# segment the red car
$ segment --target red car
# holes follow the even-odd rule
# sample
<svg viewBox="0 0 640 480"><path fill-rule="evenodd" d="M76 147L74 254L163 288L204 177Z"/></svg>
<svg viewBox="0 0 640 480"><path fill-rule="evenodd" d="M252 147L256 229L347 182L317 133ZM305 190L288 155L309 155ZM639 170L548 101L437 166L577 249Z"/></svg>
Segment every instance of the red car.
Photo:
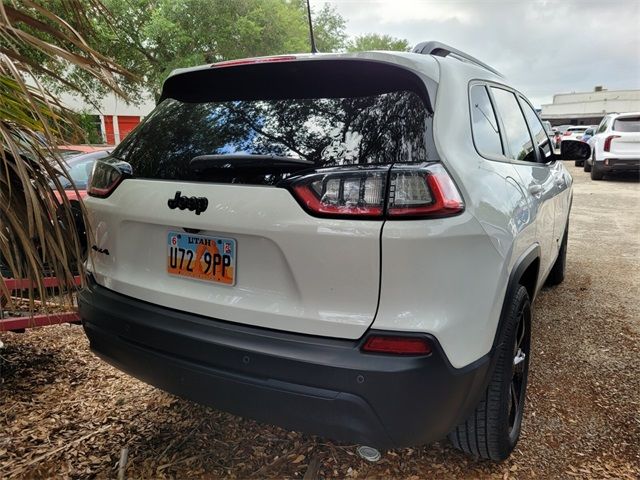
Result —
<svg viewBox="0 0 640 480"><path fill-rule="evenodd" d="M70 178L67 178L61 175L58 178L65 190L67 198L71 201L77 201L79 195L81 199L86 197L86 192L87 184L96 160L107 157L110 153L110 150L104 149L93 151L89 153L79 154L73 156L69 158L64 158L67 167L67 171ZM56 192L57 197L60 200L58 193Z"/></svg>
<svg viewBox="0 0 640 480"><path fill-rule="evenodd" d="M87 185L92 172L94 163L98 160L107 157L111 151L103 149L89 153L82 154L74 156L65 161L67 168L68 178L62 175L57 177L65 190L65 194L70 203L81 240L84 244L86 240L85 231L80 205L80 201L87 196ZM62 199L58 191L53 191L59 203L62 204ZM87 245L83 245L85 249Z"/></svg>
<svg viewBox="0 0 640 480"><path fill-rule="evenodd" d="M67 145L57 146L58 153L65 159L78 155L108 150L112 149L112 147L107 145L98 145L80 144L75 145Z"/></svg>

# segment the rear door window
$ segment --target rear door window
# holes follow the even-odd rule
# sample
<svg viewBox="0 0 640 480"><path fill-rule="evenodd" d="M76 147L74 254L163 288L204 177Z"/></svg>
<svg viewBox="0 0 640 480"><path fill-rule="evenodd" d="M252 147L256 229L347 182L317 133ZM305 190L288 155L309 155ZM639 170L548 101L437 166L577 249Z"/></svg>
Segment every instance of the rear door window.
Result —
<svg viewBox="0 0 640 480"><path fill-rule="evenodd" d="M549 139L542 123L538 115L526 101L520 97L520 103L530 130L534 140L534 143L539 150L540 156L544 164L552 160L553 153Z"/></svg>
<svg viewBox="0 0 640 480"><path fill-rule="evenodd" d="M491 87L492 93L496 103L497 110L502 120L505 130L506 141L508 146L507 156L515 160L536 162L537 158L533 146L533 142L528 129L526 122L515 95L511 92L497 87Z"/></svg>
<svg viewBox="0 0 640 480"><path fill-rule="evenodd" d="M614 120L613 126L613 130L619 132L640 132L640 116L635 117L628 117L618 118Z"/></svg>
<svg viewBox="0 0 640 480"><path fill-rule="evenodd" d="M493 156L501 156L504 154L500 137L500 133L497 119L489 96L486 87L482 85L475 85L471 87L470 95L471 107L472 129L473 138L476 148L481 155L490 157Z"/></svg>

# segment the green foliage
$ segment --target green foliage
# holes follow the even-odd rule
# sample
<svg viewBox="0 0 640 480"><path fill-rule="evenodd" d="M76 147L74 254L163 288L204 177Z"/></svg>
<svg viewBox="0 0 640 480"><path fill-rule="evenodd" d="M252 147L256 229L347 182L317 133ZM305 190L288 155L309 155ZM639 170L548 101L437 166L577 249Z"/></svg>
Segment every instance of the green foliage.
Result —
<svg viewBox="0 0 640 480"><path fill-rule="evenodd" d="M162 82L173 69L232 59L256 56L308 52L310 48L305 0L104 0L105 7L111 12L109 19L95 17L92 27L98 34L92 37L93 47L140 77L141 83L125 82L123 87L134 101L141 90L148 90L159 96ZM344 19L331 7L326 5L314 13L314 29L319 50L325 52L344 50L346 38ZM90 85L95 96L101 96L106 90L77 68L61 74L71 81ZM62 0L54 0L53 5Z"/></svg>
<svg viewBox="0 0 640 480"><path fill-rule="evenodd" d="M44 284L44 276L55 275L59 282L59 293L71 301L74 288L73 272L83 272L83 239L85 234L77 222L78 216L84 219L84 210L80 203L73 207L60 180L60 175L66 175L66 163L55 153L55 147L62 134L74 128L74 118L40 82L61 86L82 93L84 84L71 84L64 76L72 70L84 72L85 76L120 94L117 78L133 78L131 74L91 47L86 39L94 38L91 22L104 17L103 7L98 0L29 0L15 1L3 0L0 4L0 129L0 262L11 277L31 279L33 287L28 289L28 299L33 300L36 295L46 300L48 292ZM12 297L5 283L0 277L0 304Z"/></svg>
<svg viewBox="0 0 640 480"><path fill-rule="evenodd" d="M357 37L347 43L347 50L351 52L377 50L400 51L410 51L410 45L406 39L401 39L382 34L370 33Z"/></svg>
<svg viewBox="0 0 640 480"><path fill-rule="evenodd" d="M120 85L134 103L143 89L159 96L163 81L173 69L246 57L292 53L309 52L310 46L306 10L306 0L102 0L110 15L92 17L91 46L129 71L137 75L139 81L121 79ZM406 40L378 34L367 34L348 41L346 34L346 20L331 6L325 4L313 12L314 31L319 52L374 50L408 50L409 46ZM56 70L57 74L73 84L87 86L90 96L86 99L94 101L108 90L80 68L64 70ZM66 0L50 0L49 8L63 10ZM54 86L64 90L67 86L58 82ZM90 4L95 0L76 0Z"/></svg>
<svg viewBox="0 0 640 480"><path fill-rule="evenodd" d="M85 112L78 113L71 113L71 118L76 127L65 132L64 139L71 144L81 144L85 143L90 144L102 144L104 141L98 130L96 122L96 116Z"/></svg>

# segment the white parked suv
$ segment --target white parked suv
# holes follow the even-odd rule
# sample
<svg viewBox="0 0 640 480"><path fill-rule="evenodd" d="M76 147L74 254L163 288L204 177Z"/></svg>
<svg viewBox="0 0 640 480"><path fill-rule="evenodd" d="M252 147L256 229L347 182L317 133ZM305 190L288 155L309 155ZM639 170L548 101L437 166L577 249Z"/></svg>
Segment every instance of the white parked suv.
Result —
<svg viewBox="0 0 640 480"><path fill-rule="evenodd" d="M611 114L605 116L596 130L595 135L590 138L588 143L591 147L591 156L584 163L584 170L591 173L592 180L601 180L606 173L615 172L640 172L640 111L631 113Z"/></svg>
<svg viewBox="0 0 640 480"><path fill-rule="evenodd" d="M116 367L165 390L246 417L336 439L384 448L424 444L449 435L456 447L477 456L501 461L512 451L520 433L530 355L531 303L544 282L560 283L564 275L572 180L560 159L589 155L586 143L563 141L561 155L554 155L543 125L530 103L501 76L474 58L438 43L420 44L413 53L379 52L279 56L226 62L175 71L166 80L158 107L106 159L95 164L86 204L93 227L89 286L79 295L80 314L93 351Z"/></svg>

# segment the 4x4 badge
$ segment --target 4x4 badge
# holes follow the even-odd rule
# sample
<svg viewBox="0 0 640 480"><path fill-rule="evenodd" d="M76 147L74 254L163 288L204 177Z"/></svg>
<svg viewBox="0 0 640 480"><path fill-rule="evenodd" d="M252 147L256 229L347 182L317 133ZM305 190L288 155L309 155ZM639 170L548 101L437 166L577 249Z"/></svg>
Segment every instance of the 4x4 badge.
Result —
<svg viewBox="0 0 640 480"><path fill-rule="evenodd" d="M170 209L174 209L178 208L181 210L187 209L191 211L195 211L196 215L198 215L206 210L208 206L208 199L205 197L191 197L181 196L181 191L177 191L174 198L169 199L167 203Z"/></svg>

